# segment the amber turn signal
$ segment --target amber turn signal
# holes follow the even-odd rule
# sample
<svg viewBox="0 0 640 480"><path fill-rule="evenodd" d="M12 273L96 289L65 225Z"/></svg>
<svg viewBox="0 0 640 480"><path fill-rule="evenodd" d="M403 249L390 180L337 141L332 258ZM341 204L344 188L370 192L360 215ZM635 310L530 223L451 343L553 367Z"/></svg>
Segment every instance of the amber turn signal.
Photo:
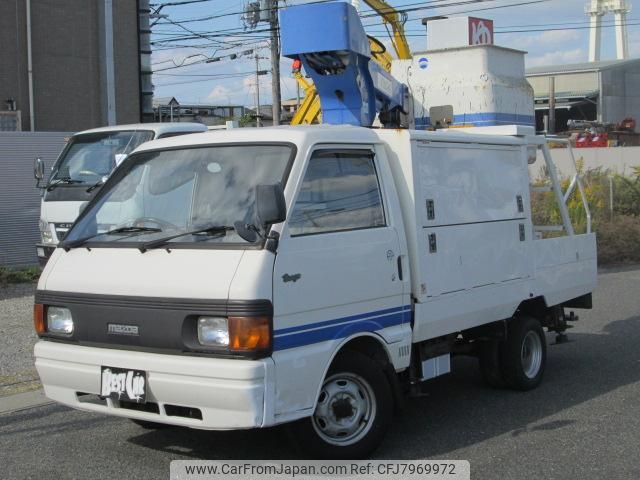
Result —
<svg viewBox="0 0 640 480"><path fill-rule="evenodd" d="M33 318L34 326L35 330L38 335L42 334L46 332L46 327L44 315L44 306L41 304L34 304L33 314Z"/></svg>
<svg viewBox="0 0 640 480"><path fill-rule="evenodd" d="M254 352L271 350L271 318L267 316L258 316L256 317L228 317L229 341L229 349L233 352Z"/></svg>

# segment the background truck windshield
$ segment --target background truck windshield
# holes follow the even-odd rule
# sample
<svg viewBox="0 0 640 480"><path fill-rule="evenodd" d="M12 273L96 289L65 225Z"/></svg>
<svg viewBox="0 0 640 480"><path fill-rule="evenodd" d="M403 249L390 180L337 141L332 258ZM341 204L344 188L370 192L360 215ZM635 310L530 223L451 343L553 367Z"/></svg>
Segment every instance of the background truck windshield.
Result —
<svg viewBox="0 0 640 480"><path fill-rule="evenodd" d="M51 179L52 183L58 180L70 179L76 181L73 183L93 184L110 174L116 165L116 155L124 155L128 154L141 144L153 139L153 131L112 131L80 135L73 137L58 164Z"/></svg>
<svg viewBox="0 0 640 480"><path fill-rule="evenodd" d="M231 146L212 146L140 153L132 156L122 170L106 185L87 212L70 231L65 240L71 241L92 237L91 242L120 244L134 242L146 242L213 225L233 227L234 222L257 223L255 216L255 186L262 184L273 184L285 181L285 176L293 150L289 145L235 145ZM227 232L211 232L187 235L171 240L172 243L217 242L247 243L232 230ZM126 231L112 232L123 227Z"/></svg>

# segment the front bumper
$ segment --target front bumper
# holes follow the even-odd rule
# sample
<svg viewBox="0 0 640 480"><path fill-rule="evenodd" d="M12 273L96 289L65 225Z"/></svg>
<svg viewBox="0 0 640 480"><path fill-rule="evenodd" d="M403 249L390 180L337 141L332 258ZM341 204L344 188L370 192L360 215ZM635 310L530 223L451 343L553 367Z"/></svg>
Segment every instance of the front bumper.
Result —
<svg viewBox="0 0 640 480"><path fill-rule="evenodd" d="M42 267L44 267L56 248L56 245L44 244L36 244L36 248L39 264Z"/></svg>
<svg viewBox="0 0 640 480"><path fill-rule="evenodd" d="M74 408L147 421L214 430L244 429L264 426L267 385L273 384L273 363L270 358L256 361L172 355L80 346L40 340L34 348L35 364L47 397ZM111 399L101 399L95 396L100 393L101 369L102 365L147 371L147 408L152 411L131 410L131 405Z"/></svg>

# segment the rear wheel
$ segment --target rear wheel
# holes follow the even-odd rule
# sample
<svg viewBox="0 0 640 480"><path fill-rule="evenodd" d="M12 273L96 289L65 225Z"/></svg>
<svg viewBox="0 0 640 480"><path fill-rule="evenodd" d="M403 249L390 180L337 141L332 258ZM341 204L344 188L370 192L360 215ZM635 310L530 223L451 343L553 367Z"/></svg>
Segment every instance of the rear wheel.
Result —
<svg viewBox="0 0 640 480"><path fill-rule="evenodd" d="M542 380L546 364L546 339L542 326L537 319L530 317L520 317L509 322L506 341L501 343L500 352L500 360L502 375L507 386L513 389L525 391L530 390L538 386Z"/></svg>
<svg viewBox="0 0 640 480"><path fill-rule="evenodd" d="M338 459L354 459L367 457L380 444L392 418L393 412L393 400L391 388L383 370L383 366L361 353L352 351L345 351L337 357L330 369L320 391L314 415L295 423L292 427L292 431L299 445L310 455L317 458Z"/></svg>

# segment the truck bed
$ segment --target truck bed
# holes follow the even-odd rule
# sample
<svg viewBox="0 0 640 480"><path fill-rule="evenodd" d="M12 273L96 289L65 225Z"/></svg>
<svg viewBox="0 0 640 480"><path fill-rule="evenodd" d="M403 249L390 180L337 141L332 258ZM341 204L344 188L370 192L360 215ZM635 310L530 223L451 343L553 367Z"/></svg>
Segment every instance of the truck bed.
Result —
<svg viewBox="0 0 640 480"><path fill-rule="evenodd" d="M389 146L387 152L402 207L408 246L415 317L413 341L418 342L511 317L522 301L541 296L548 306L557 305L591 292L595 286L597 265L595 234L574 235L538 240L532 224L527 156L527 137L440 132L382 131L378 134Z"/></svg>

